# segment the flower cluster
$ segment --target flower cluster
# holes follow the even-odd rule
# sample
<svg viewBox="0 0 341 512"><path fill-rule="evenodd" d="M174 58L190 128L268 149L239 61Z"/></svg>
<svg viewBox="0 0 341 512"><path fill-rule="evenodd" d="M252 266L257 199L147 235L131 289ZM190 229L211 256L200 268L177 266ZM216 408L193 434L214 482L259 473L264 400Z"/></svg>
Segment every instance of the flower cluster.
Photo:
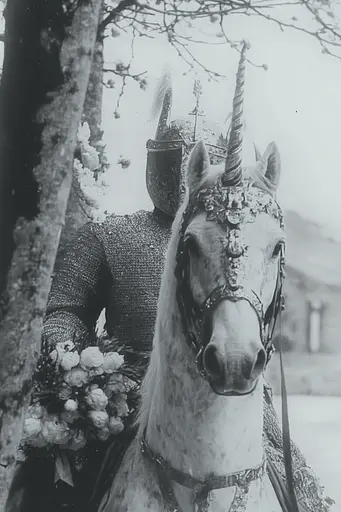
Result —
<svg viewBox="0 0 341 512"><path fill-rule="evenodd" d="M124 357L115 351L101 351L98 346L90 346L79 352L72 341L57 343L56 347L46 355L40 366L43 370L36 379L32 402L25 421L22 439L22 446L46 447L57 446L61 449L77 450L85 446L89 440L94 439L105 441L112 435L118 435L124 428L123 420L129 413L129 408L127 402L127 393L135 387L135 383L125 376L121 369L124 362Z"/></svg>
<svg viewBox="0 0 341 512"><path fill-rule="evenodd" d="M106 174L109 167L105 151L105 145L102 141L98 141L95 148L90 143L90 129L88 123L80 123L77 136L77 149L81 155L74 159L74 173L78 178L81 192L85 201L91 208L92 215L96 221L104 220L106 214L100 206L105 196L108 185L106 179Z"/></svg>

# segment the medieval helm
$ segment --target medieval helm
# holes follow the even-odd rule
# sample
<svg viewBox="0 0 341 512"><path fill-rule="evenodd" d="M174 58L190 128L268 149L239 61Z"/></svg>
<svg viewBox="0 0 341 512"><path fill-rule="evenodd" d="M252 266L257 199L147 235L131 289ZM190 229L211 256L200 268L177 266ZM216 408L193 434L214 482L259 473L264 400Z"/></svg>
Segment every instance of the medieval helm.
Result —
<svg viewBox="0 0 341 512"><path fill-rule="evenodd" d="M210 156L211 164L223 162L226 157L227 138L222 132L218 125L203 118L203 114L199 107L199 99L202 92L200 82L196 80L194 86L194 93L196 97L196 106L186 117L169 122L172 100L172 89L170 75L165 73L160 85L154 108L157 110L161 109L155 139L147 141L147 161L146 180L148 193L153 202L154 206L168 215L174 217L182 200L185 191L184 182L184 169L187 158L196 141L200 138L205 141Z"/></svg>
<svg viewBox="0 0 341 512"><path fill-rule="evenodd" d="M243 106L245 63L245 53L248 47L248 43L244 42L241 53L237 76L229 132L225 138L218 126L204 119L199 118L204 115L199 108L199 101L202 91L200 81L195 81L194 88L196 99L195 107L188 117L171 122L169 121L172 101L172 91L170 75L166 73L159 88L155 104L155 110L161 110L155 140L147 140L147 190L156 208L171 216L175 216L184 194L184 169L187 158L196 141L200 138L205 142L210 158L211 164L216 164L225 160L225 169L221 179L225 186L234 185L240 181L242 174L242 161L241 156L243 136Z"/></svg>

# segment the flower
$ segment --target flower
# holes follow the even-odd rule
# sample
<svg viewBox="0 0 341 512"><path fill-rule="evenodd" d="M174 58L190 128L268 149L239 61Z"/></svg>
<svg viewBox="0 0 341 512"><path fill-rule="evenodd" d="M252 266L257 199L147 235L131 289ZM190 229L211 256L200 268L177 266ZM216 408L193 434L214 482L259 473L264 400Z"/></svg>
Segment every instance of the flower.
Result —
<svg viewBox="0 0 341 512"><path fill-rule="evenodd" d="M62 358L65 353L72 352L75 348L75 344L71 341L67 341L65 342L59 342L57 343L55 348L50 354L50 358L51 358L53 362L61 361Z"/></svg>
<svg viewBox="0 0 341 512"><path fill-rule="evenodd" d="M72 395L72 391L71 387L67 384L66 383L62 383L59 390L58 397L62 400L66 400Z"/></svg>
<svg viewBox="0 0 341 512"><path fill-rule="evenodd" d="M112 403L116 410L116 414L121 417L126 417L129 413L129 408L127 402L127 395L125 394L120 394L115 396L113 401L112 402Z"/></svg>
<svg viewBox="0 0 341 512"><path fill-rule="evenodd" d="M89 411L88 415L93 424L96 428L101 429L107 424L109 418L108 414L104 411Z"/></svg>
<svg viewBox="0 0 341 512"><path fill-rule="evenodd" d="M63 444L67 442L70 436L70 431L66 423L59 420L57 416L50 416L50 419L44 422L42 429L42 435L45 440L49 443L59 444Z"/></svg>
<svg viewBox="0 0 341 512"><path fill-rule="evenodd" d="M65 402L64 406L65 410L71 412L73 412L77 410L78 406L77 402L75 400L69 399Z"/></svg>
<svg viewBox="0 0 341 512"><path fill-rule="evenodd" d="M43 409L41 405L37 403L36 404L32 404L28 409L28 417L38 419L42 418L43 414Z"/></svg>
<svg viewBox="0 0 341 512"><path fill-rule="evenodd" d="M38 436L42 429L42 424L40 419L32 417L30 417L25 420L24 425L23 432L22 436L24 440L28 440Z"/></svg>
<svg viewBox="0 0 341 512"><path fill-rule="evenodd" d="M80 367L76 367L65 373L64 378L65 382L70 386L82 387L82 386L88 382L89 378L88 374L84 369Z"/></svg>
<svg viewBox="0 0 341 512"><path fill-rule="evenodd" d="M123 423L122 422L119 418L113 417L112 416L109 420L109 429L112 434L116 435L123 431L124 427Z"/></svg>
<svg viewBox="0 0 341 512"><path fill-rule="evenodd" d="M99 367L89 369L88 371L89 375L90 378L94 378L94 377L102 375L104 372L103 366L99 366Z"/></svg>
<svg viewBox="0 0 341 512"><path fill-rule="evenodd" d="M97 432L97 436L101 441L105 441L109 438L110 434L110 432L109 428L105 427L103 428Z"/></svg>
<svg viewBox="0 0 341 512"><path fill-rule="evenodd" d="M105 354L104 355L104 361L103 365L104 371L105 373L110 374L117 370L121 367L124 362L124 357L116 352L109 352Z"/></svg>
<svg viewBox="0 0 341 512"><path fill-rule="evenodd" d="M79 414L78 410L76 411L63 411L60 416L61 420L69 424L71 424L76 420L79 418Z"/></svg>
<svg viewBox="0 0 341 512"><path fill-rule="evenodd" d="M82 352L80 356L80 363L82 367L86 369L95 368L102 366L104 362L104 357L102 353L100 351L98 347L94 346L90 347L88 347L82 351Z"/></svg>
<svg viewBox="0 0 341 512"><path fill-rule="evenodd" d="M89 407L93 409L98 411L103 410L105 409L108 403L108 399L102 389L98 388L97 389L93 389L86 395L85 400Z"/></svg>
<svg viewBox="0 0 341 512"><path fill-rule="evenodd" d="M89 141L90 135L90 131L89 124L86 122L82 123L81 123L78 128L77 137L79 142L85 142Z"/></svg>
<svg viewBox="0 0 341 512"><path fill-rule="evenodd" d="M64 369L62 370L68 371L75 367L79 364L80 358L79 354L76 352L67 352L61 356L60 366Z"/></svg>
<svg viewBox="0 0 341 512"><path fill-rule="evenodd" d="M117 394L125 391L125 385L123 377L121 374L115 374L110 377L108 382L104 390L106 395L110 396L113 394Z"/></svg>

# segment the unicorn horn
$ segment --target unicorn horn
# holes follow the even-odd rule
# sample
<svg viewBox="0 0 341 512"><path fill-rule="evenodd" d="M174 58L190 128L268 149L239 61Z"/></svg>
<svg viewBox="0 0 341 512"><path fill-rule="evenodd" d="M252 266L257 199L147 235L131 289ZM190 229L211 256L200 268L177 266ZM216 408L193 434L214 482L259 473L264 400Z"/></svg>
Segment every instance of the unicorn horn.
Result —
<svg viewBox="0 0 341 512"><path fill-rule="evenodd" d="M243 134L243 102L245 75L245 53L249 46L248 42L244 42L242 49L238 68L235 93L233 101L233 108L230 132L227 151L227 155L225 163L225 169L221 179L224 186L230 186L239 183L242 177L242 158L241 154L242 150Z"/></svg>

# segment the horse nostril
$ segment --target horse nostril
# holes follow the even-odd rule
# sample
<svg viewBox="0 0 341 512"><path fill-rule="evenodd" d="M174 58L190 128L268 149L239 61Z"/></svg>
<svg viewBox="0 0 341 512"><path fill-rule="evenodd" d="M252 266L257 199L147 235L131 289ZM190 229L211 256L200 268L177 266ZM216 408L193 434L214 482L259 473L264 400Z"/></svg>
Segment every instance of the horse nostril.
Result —
<svg viewBox="0 0 341 512"><path fill-rule="evenodd" d="M263 348L258 351L257 357L252 369L251 373L251 377L254 378L258 377L263 371L265 369L266 361L266 353L264 349Z"/></svg>
<svg viewBox="0 0 341 512"><path fill-rule="evenodd" d="M257 354L256 359L253 361L249 356L243 361L241 370L244 377L248 380L255 379L261 374L265 367L266 359L266 354L264 349L260 349Z"/></svg>
<svg viewBox="0 0 341 512"><path fill-rule="evenodd" d="M218 351L216 346L210 344L206 348L203 355L203 363L205 368L207 372L211 377L216 379L220 377L222 371L220 363L218 357Z"/></svg>

